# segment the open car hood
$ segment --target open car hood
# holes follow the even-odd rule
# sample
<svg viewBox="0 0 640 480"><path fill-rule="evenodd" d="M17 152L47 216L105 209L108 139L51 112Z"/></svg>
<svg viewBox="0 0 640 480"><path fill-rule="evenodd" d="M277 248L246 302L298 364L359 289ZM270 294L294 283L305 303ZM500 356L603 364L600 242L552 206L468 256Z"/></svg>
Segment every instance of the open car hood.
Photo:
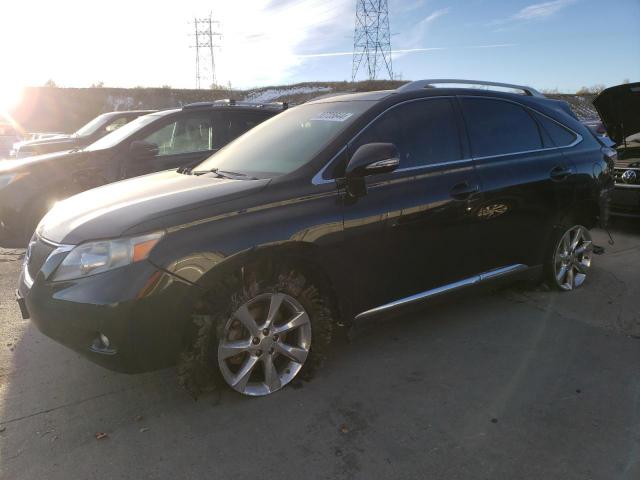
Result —
<svg viewBox="0 0 640 480"><path fill-rule="evenodd" d="M624 84L605 89L594 99L593 103L599 114L607 130L608 135L618 144L623 143L625 138L640 132L640 82Z"/></svg>

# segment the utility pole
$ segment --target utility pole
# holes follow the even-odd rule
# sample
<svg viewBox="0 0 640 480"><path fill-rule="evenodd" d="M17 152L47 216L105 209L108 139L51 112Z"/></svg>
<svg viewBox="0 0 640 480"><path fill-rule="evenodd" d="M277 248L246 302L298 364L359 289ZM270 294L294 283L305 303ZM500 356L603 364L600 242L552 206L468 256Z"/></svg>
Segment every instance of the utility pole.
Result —
<svg viewBox="0 0 640 480"><path fill-rule="evenodd" d="M391 53L391 38L389 25L388 0L357 0L356 11L352 68L352 82L355 80L361 65L364 61L369 80L376 80L381 71L386 72L391 80L394 80Z"/></svg>
<svg viewBox="0 0 640 480"><path fill-rule="evenodd" d="M196 54L195 62L196 70L196 89L202 88L202 81L210 80L209 85L217 85L217 80L215 66L215 60L214 49L220 47L214 41L214 37L220 39L222 35L219 31L214 30L214 24L219 30L220 22L213 19L212 13L207 17L199 18L195 18L192 23L194 30L195 43L189 48L195 48ZM210 71L207 72L208 68L206 63L210 63Z"/></svg>

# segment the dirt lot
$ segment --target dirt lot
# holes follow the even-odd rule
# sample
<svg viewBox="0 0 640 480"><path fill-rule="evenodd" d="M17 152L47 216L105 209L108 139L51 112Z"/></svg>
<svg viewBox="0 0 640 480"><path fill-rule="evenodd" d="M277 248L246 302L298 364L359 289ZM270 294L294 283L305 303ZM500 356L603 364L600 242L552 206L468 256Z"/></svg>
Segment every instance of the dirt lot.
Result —
<svg viewBox="0 0 640 480"><path fill-rule="evenodd" d="M617 244L609 248L603 232L595 232L596 243L607 247L606 254L596 257L590 278L582 290L564 294L537 289L513 288L451 301L407 317L378 321L360 327L351 344L337 345L329 361L313 381L263 399L247 399L227 391L194 401L177 386L172 370L137 376L116 374L97 367L40 334L28 321L22 321L12 298L18 275L20 252L0 251L0 477L8 479L286 478L377 479L638 479L640 474L640 222L617 222L613 229ZM99 431L108 435L99 441L95 437Z"/></svg>

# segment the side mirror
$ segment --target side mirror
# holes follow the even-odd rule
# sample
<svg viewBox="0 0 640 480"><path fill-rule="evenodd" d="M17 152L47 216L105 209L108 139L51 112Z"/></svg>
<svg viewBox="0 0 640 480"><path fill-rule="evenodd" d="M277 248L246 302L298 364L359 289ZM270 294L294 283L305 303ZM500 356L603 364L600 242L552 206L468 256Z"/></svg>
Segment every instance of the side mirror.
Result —
<svg viewBox="0 0 640 480"><path fill-rule="evenodd" d="M361 178L370 175L386 173L391 172L398 168L400 161L400 156L397 147L391 143L370 143L360 146L352 156L346 168L345 176L349 179L352 178Z"/></svg>
<svg viewBox="0 0 640 480"><path fill-rule="evenodd" d="M157 145L149 142L143 141L133 141L130 145L129 149L132 158L136 160L146 160L150 159L154 157L159 153L159 149Z"/></svg>

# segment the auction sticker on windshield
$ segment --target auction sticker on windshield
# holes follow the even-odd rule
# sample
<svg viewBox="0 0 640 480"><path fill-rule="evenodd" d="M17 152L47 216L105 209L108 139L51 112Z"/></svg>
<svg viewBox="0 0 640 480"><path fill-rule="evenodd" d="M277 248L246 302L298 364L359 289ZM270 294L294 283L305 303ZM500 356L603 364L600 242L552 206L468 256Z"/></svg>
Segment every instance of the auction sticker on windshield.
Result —
<svg viewBox="0 0 640 480"><path fill-rule="evenodd" d="M310 121L322 121L341 122L345 121L354 114L350 112L341 112L329 111L327 112L323 112L310 119Z"/></svg>

